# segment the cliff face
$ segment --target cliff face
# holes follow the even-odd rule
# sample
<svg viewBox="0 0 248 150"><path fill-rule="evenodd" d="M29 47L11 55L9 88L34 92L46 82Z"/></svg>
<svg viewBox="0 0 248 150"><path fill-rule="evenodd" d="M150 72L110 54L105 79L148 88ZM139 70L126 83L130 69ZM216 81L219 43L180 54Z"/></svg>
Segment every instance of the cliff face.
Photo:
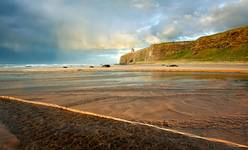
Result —
<svg viewBox="0 0 248 150"><path fill-rule="evenodd" d="M211 61L211 60L216 61L248 61L248 25L247 27L243 27L231 30L221 33L209 36L201 37L195 41L175 42L171 42L151 45L150 47L139 50L135 52L126 54L120 57L120 64L148 63L159 61L174 60L193 60L202 61L206 60Z"/></svg>
<svg viewBox="0 0 248 150"><path fill-rule="evenodd" d="M164 43L151 45L150 47L142 49L132 53L129 53L121 57L120 62L122 64L130 64L138 62L146 62L157 61L162 60L166 58L166 56L176 53L181 50L183 49L190 48L190 47L192 43L190 42L173 42L169 43Z"/></svg>

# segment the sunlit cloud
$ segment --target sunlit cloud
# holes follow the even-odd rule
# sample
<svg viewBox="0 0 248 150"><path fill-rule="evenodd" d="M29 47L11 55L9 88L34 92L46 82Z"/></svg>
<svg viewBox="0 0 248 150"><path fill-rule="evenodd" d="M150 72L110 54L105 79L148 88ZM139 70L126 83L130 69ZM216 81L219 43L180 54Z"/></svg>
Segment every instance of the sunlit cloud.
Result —
<svg viewBox="0 0 248 150"><path fill-rule="evenodd" d="M155 0L131 0L131 6L135 8L142 9L157 9L155 8L159 7L159 3Z"/></svg>

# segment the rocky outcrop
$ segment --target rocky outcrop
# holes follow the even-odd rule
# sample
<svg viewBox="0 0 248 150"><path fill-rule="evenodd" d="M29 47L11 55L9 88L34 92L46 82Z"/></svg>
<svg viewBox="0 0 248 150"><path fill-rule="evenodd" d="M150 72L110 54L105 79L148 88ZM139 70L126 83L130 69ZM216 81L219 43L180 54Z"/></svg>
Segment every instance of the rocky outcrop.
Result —
<svg viewBox="0 0 248 150"><path fill-rule="evenodd" d="M205 36L198 39L194 41L172 42L163 43L151 45L150 47L139 50L138 51L129 53L122 56L121 56L120 60L120 64L131 64L140 63L150 63L156 61L161 61L169 59L175 59L186 58L188 59L193 58L197 58L197 54L202 51L207 51L211 49L219 50L226 49L237 49L241 47L247 46L248 48L248 26L244 27L243 27L235 29L209 36ZM183 53L181 53L185 51L189 52L188 53L187 57L184 57ZM204 55L199 55L199 57L203 56ZM238 53L239 51L235 52Z"/></svg>

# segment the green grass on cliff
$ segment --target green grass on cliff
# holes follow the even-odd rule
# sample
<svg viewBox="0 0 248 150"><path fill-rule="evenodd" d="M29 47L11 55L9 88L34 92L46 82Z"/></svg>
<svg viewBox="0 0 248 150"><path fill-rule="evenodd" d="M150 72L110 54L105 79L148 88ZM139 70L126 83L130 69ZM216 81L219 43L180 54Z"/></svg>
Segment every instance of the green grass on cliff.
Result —
<svg viewBox="0 0 248 150"><path fill-rule="evenodd" d="M200 51L195 52L191 50L182 50L176 53L169 55L165 56L164 60L180 60L199 61L248 61L248 46L244 46L244 47L233 49L207 49Z"/></svg>

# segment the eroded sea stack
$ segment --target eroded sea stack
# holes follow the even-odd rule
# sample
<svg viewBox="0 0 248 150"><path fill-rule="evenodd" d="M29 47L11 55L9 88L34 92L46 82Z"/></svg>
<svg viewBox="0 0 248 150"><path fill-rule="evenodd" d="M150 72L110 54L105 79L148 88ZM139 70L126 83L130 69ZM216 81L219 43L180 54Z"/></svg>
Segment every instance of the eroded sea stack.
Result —
<svg viewBox="0 0 248 150"><path fill-rule="evenodd" d="M180 60L193 61L248 61L248 26L244 26L246 27L241 27L224 32L212 35L202 37L194 41L170 42L162 43L158 44L154 44L147 48L142 49L135 52L131 52L121 56L120 60L120 64L125 64L146 63L150 63L162 61Z"/></svg>

